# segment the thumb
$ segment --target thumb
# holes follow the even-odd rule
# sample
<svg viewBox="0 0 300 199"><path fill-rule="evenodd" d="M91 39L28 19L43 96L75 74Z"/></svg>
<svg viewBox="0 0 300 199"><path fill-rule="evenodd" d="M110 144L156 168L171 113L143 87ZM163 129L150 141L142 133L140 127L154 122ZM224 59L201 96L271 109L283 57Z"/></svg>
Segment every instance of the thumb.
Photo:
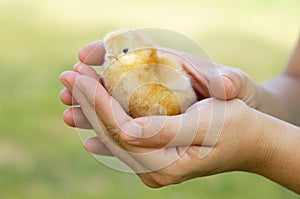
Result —
<svg viewBox="0 0 300 199"><path fill-rule="evenodd" d="M222 68L217 71L217 73L208 78L208 84L210 96L213 97L224 100L228 100L232 99L237 98L243 101L247 104L252 107L257 107L259 103L259 85L254 82L247 74L240 70L235 68L222 66Z"/></svg>

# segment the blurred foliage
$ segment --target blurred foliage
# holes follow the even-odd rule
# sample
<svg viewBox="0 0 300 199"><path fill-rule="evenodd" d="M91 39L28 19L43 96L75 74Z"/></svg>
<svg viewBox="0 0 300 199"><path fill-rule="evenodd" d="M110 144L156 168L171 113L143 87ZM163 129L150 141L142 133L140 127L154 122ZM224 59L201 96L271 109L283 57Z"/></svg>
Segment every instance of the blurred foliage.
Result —
<svg viewBox="0 0 300 199"><path fill-rule="evenodd" d="M158 189L151 189L144 186L136 176L117 172L102 165L85 152L75 130L68 127L62 122L61 115L65 108L59 101L59 91L63 88L58 79L60 73L65 70L70 70L77 59L77 51L90 41L101 39L106 32L114 29L126 27L137 28L149 27L164 28L180 32L192 38L204 47L212 58L216 62L241 68L256 80L260 82L279 74L282 70L295 43L299 34L300 0L233 0L223 1L219 0L203 1L194 0L174 1L112 0L108 1L84 0L45 0L41 1L1 0L0 5L0 65L1 69L0 80L0 199L20 198L24 199L43 198L71 199L84 198L214 198L298 198L293 193L260 176L238 172L230 173L193 180L180 184Z"/></svg>

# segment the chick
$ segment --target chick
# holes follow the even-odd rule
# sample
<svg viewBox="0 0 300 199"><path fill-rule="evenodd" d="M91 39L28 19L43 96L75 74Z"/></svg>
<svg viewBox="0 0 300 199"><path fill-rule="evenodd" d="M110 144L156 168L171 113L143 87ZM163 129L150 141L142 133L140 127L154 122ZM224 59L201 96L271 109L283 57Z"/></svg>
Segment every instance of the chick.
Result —
<svg viewBox="0 0 300 199"><path fill-rule="evenodd" d="M146 35L136 30L123 30L123 29L108 33L103 40L106 53L105 57L104 68L102 75L104 81L104 85L110 94L118 101L128 114L130 114L133 118L154 115L174 115L182 113L189 107L196 102L197 98L190 82L190 78L183 68L183 62L176 56L159 49Z"/></svg>

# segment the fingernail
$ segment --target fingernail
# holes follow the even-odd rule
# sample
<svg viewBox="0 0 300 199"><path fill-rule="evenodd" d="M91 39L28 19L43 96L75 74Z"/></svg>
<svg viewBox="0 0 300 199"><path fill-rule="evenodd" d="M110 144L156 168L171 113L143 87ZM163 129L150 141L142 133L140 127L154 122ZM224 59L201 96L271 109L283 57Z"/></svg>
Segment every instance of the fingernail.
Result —
<svg viewBox="0 0 300 199"><path fill-rule="evenodd" d="M82 63L81 62L77 62L73 67L73 70L77 72L79 72L80 67Z"/></svg>
<svg viewBox="0 0 300 199"><path fill-rule="evenodd" d="M135 141L141 138L142 132L141 126L135 123L130 121L123 125L121 129L122 130L121 137L123 140L130 141Z"/></svg>
<svg viewBox="0 0 300 199"><path fill-rule="evenodd" d="M66 78L61 78L61 82L69 89L71 88L71 86L69 82Z"/></svg>
<svg viewBox="0 0 300 199"><path fill-rule="evenodd" d="M63 72L60 76L60 81L69 89L71 89L72 88L70 82L72 81L72 77L70 73L72 72L70 71L67 71Z"/></svg>
<svg viewBox="0 0 300 199"><path fill-rule="evenodd" d="M83 70L85 66L88 66L83 63L79 62L75 64L73 68L73 70L79 73L79 74L83 74Z"/></svg>
<svg viewBox="0 0 300 199"><path fill-rule="evenodd" d="M61 83L64 83L62 84L66 86L64 87L70 88L70 86L67 81L68 80L62 79L60 79Z"/></svg>

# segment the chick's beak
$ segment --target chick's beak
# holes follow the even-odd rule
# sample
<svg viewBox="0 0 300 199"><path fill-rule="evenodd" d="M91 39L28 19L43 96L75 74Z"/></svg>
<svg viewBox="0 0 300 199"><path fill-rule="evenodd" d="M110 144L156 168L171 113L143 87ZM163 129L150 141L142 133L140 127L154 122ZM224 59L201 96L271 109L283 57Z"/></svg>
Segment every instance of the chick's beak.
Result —
<svg viewBox="0 0 300 199"><path fill-rule="evenodd" d="M118 60L118 55L114 53L108 53L107 56L109 59L114 59Z"/></svg>

